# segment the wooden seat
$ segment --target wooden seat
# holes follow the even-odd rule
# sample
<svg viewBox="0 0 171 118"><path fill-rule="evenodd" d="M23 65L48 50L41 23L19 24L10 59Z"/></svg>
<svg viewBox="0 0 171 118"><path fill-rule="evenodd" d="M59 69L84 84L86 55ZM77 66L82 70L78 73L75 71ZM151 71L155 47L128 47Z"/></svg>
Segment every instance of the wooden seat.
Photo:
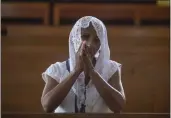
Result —
<svg viewBox="0 0 171 118"><path fill-rule="evenodd" d="M123 64L122 69L122 80L126 95L127 101L123 112L131 112L136 113L138 112L169 113L169 103L170 99L169 95L170 91L169 85L170 79L169 72L170 74L169 63L169 53L170 31L169 27L158 26L152 27L107 26L108 34L108 39L110 47L111 59ZM2 112L39 112L43 112L43 109L41 105L41 95L45 84L40 75L53 63L58 61L61 62L68 59L68 36L72 26L50 27L52 26L19 26L13 25L8 27L8 32L7 36L2 36L1 40L2 50L1 52L2 56L2 61L1 65L2 69ZM20 116L20 118L25 118L25 116ZM153 118L159 118L158 116ZM11 116L6 116L7 118Z"/></svg>
<svg viewBox="0 0 171 118"><path fill-rule="evenodd" d="M169 19L170 18L169 13L169 7L167 6L146 6L145 8L141 8L139 11L139 17L142 19L154 19L158 20Z"/></svg>
<svg viewBox="0 0 171 118"><path fill-rule="evenodd" d="M36 2L38 3L33 2L35 3L27 2L29 3L25 2L11 2L7 3L2 3L1 6L2 10L1 15L2 18L42 18L44 22L45 25L49 24L48 23L48 3L40 3Z"/></svg>
<svg viewBox="0 0 171 118"><path fill-rule="evenodd" d="M153 19L153 20L160 19L169 19L169 6L163 6L163 7L152 4L83 4L79 3L71 4L64 4L60 3L62 4L55 4L54 7L54 25L59 25L60 21L61 18L70 19L77 19L83 16L87 16L87 15L96 17L103 20L117 20L128 19L132 19L136 25L139 25L141 21L141 20L146 19L148 20Z"/></svg>
<svg viewBox="0 0 171 118"><path fill-rule="evenodd" d="M32 113L28 114L28 113L23 114L15 113L3 113L2 116L4 118L32 118L36 117L37 118L69 118L73 117L80 118L98 118L96 117L105 118L169 118L170 114L168 113L128 113L114 114L110 113L108 114L100 113L96 113L92 114L90 113L84 114L78 113L80 114L75 114L71 113L63 114L59 113L61 114L48 114L42 113L36 114Z"/></svg>

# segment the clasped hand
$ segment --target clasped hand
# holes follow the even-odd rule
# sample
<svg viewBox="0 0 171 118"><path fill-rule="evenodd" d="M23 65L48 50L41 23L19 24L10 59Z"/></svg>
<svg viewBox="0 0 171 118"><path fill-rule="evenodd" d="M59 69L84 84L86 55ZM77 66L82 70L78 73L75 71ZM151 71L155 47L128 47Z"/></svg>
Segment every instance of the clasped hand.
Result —
<svg viewBox="0 0 171 118"><path fill-rule="evenodd" d="M77 53L76 54L76 63L75 70L80 72L84 71L84 72L86 75L88 74L89 76L89 72L93 70L94 68L92 61L94 56L92 53L92 49L91 47L86 45L86 41L83 41L80 46Z"/></svg>

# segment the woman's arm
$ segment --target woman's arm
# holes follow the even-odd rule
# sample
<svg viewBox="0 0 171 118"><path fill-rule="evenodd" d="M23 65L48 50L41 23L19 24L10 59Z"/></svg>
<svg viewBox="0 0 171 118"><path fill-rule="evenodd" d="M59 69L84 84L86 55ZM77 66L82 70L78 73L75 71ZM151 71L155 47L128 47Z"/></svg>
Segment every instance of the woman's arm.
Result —
<svg viewBox="0 0 171 118"><path fill-rule="evenodd" d="M104 100L105 102L112 111L116 113L117 111L117 113L121 111L122 110L126 100L125 97L124 91L122 85L121 81L119 77L119 73L118 71L114 73L114 75L110 78L109 82L107 82L104 80L103 79L93 68L91 72L90 70L90 76L92 80L92 81L97 89L99 93Z"/></svg>
<svg viewBox="0 0 171 118"><path fill-rule="evenodd" d="M55 80L49 76L47 76L47 82L44 88L43 93L41 98L41 102L43 107L46 112L52 112L59 106L66 96L70 90L72 86L75 82L80 73L79 71L74 71L70 73L69 76L60 83L59 83Z"/></svg>
<svg viewBox="0 0 171 118"><path fill-rule="evenodd" d="M43 91L42 97L41 98L41 102L43 107L46 112L52 112L56 109L55 108L59 106L66 96L75 82L78 77L83 70L82 55L83 44L82 42L79 48L77 53L76 54L76 63L75 67L66 78L60 83L57 82L52 78L48 76L48 82L47 82ZM59 78L58 79L59 81Z"/></svg>
<svg viewBox="0 0 171 118"><path fill-rule="evenodd" d="M89 51L87 47L85 47L85 49L83 53L83 60L85 64L84 68L86 68L90 71L88 72L90 76L90 77L96 88L99 93L104 100L105 102L112 111L116 112L120 112L122 110L125 103L125 98L124 91L122 86L121 79L119 76L119 70L116 71L111 78L110 77L109 83L104 80L99 73L94 70L94 67L92 63L91 53L89 53Z"/></svg>

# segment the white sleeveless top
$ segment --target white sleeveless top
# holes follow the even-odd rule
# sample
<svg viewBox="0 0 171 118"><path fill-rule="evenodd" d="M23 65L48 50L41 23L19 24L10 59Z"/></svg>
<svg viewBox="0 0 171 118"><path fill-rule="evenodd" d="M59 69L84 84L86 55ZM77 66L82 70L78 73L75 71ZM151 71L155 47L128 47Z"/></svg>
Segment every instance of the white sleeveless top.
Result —
<svg viewBox="0 0 171 118"><path fill-rule="evenodd" d="M47 82L46 74L47 75L51 77L57 81L59 83L60 83L62 79L59 78L66 78L69 74L69 73L66 66L66 61L62 62L57 62L53 64L50 65L45 72L42 73L42 77L45 82ZM75 113L75 94L73 90L71 89L65 98L59 106L55 109L54 113L66 113L64 112L71 113ZM93 107L89 107L88 104L84 104L86 105L86 110L85 108L86 113L94 112L99 113L113 113L105 103L102 97L100 95L96 102L94 106ZM117 67L121 68L121 64L118 63L114 61L116 65L114 66L119 66ZM88 86L91 86L91 84L88 84ZM92 96L88 96L86 97L90 97ZM119 76L121 76L120 74Z"/></svg>

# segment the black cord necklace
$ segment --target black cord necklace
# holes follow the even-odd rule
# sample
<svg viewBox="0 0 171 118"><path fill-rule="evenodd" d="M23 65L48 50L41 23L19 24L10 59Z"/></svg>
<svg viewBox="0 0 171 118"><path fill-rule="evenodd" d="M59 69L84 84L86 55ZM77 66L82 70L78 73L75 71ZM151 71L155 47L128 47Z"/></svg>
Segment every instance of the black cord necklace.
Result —
<svg viewBox="0 0 171 118"><path fill-rule="evenodd" d="M86 104L85 106L86 100L86 91L87 93L86 89L87 91L86 86L86 80L90 80L90 76L88 76L87 79L84 79L84 100L82 104L81 105L80 111L77 106L77 95L75 95L75 113L85 113L86 112L85 108L86 110ZM96 59L94 58L93 58L93 62L92 60L94 67L96 63Z"/></svg>

